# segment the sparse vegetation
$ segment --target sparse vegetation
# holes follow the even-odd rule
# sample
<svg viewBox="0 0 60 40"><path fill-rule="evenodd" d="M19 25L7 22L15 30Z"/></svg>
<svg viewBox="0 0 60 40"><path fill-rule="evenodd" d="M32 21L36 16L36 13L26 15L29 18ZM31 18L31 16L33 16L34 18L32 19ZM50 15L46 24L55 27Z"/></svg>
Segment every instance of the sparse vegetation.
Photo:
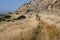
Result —
<svg viewBox="0 0 60 40"><path fill-rule="evenodd" d="M7 12L10 14L12 14L12 12Z"/></svg>
<svg viewBox="0 0 60 40"><path fill-rule="evenodd" d="M5 29L0 29L0 32L3 32L4 30Z"/></svg>
<svg viewBox="0 0 60 40"><path fill-rule="evenodd" d="M60 7L59 5L58 7L58 4L60 4L60 2L59 0L47 0L48 1L44 0L33 0L32 2L28 3L27 3L23 5L19 8L18 9L16 12L9 12L9 14L1 15L0 16L0 40L60 40L60 12L57 8L56 11L55 8L59 7ZM59 3L57 2L58 1L59 1ZM56 6L57 4L57 7ZM46 9L48 10L45 10Z"/></svg>
<svg viewBox="0 0 60 40"><path fill-rule="evenodd" d="M5 19L1 18L0 17L0 22L5 21L7 21Z"/></svg>
<svg viewBox="0 0 60 40"><path fill-rule="evenodd" d="M10 22L12 20L7 20L5 21Z"/></svg>
<svg viewBox="0 0 60 40"><path fill-rule="evenodd" d="M18 13L17 11L16 15L20 14Z"/></svg>
<svg viewBox="0 0 60 40"><path fill-rule="evenodd" d="M22 15L18 17L17 20L23 19L27 18L23 15Z"/></svg>
<svg viewBox="0 0 60 40"><path fill-rule="evenodd" d="M12 16L6 15L2 18L6 19L10 19L11 17Z"/></svg>
<svg viewBox="0 0 60 40"><path fill-rule="evenodd" d="M29 13L27 12L33 11L29 9L25 12Z"/></svg>

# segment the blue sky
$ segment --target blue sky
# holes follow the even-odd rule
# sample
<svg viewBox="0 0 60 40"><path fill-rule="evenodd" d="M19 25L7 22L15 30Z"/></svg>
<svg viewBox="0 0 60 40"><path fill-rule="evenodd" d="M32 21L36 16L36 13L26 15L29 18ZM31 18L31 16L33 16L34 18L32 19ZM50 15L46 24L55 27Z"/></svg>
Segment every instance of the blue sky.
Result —
<svg viewBox="0 0 60 40"><path fill-rule="evenodd" d="M18 7L27 2L31 0L0 0L0 13L3 12L3 13L12 11L16 11Z"/></svg>

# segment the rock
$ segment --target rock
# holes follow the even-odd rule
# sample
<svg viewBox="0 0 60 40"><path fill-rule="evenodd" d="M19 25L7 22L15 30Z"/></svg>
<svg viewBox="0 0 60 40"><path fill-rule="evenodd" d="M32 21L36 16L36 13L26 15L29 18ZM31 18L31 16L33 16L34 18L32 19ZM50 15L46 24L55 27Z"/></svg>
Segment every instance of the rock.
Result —
<svg viewBox="0 0 60 40"><path fill-rule="evenodd" d="M51 10L55 9L53 10L60 9L60 5L59 7L60 3L60 0L33 0L29 3L27 3L22 6L18 8L18 13L19 13L29 10L33 10L30 12L34 12L33 11L38 13L38 12L42 11Z"/></svg>

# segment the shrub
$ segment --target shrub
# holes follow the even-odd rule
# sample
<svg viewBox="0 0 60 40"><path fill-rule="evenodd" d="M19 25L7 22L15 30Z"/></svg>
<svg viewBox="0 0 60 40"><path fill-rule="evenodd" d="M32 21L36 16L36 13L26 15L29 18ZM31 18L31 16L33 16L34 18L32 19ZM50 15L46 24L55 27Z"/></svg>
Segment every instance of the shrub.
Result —
<svg viewBox="0 0 60 40"><path fill-rule="evenodd" d="M10 17L12 16L6 15L2 18L8 19L12 18Z"/></svg>
<svg viewBox="0 0 60 40"><path fill-rule="evenodd" d="M10 22L12 20L7 20L7 22Z"/></svg>
<svg viewBox="0 0 60 40"><path fill-rule="evenodd" d="M12 12L7 12L10 14L12 14Z"/></svg>
<svg viewBox="0 0 60 40"><path fill-rule="evenodd" d="M0 23L2 21L7 21L5 19L1 18L0 19Z"/></svg>
<svg viewBox="0 0 60 40"><path fill-rule="evenodd" d="M29 9L25 12L29 13L27 12L33 11Z"/></svg>
<svg viewBox="0 0 60 40"><path fill-rule="evenodd" d="M22 19L27 18L23 15L22 15L17 18L18 19Z"/></svg>
<svg viewBox="0 0 60 40"><path fill-rule="evenodd" d="M16 15L20 14L18 13L17 11Z"/></svg>

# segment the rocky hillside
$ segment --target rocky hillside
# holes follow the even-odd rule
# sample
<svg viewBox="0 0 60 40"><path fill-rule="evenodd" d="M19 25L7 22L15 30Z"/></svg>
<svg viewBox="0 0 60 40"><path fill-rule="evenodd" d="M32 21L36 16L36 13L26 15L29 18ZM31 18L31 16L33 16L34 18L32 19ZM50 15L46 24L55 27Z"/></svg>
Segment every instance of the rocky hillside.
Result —
<svg viewBox="0 0 60 40"><path fill-rule="evenodd" d="M60 40L60 7L59 3L60 5L60 0L34 0L30 1L30 2L23 5L19 7L17 11L15 12L10 12L7 14L0 14L0 40Z"/></svg>
<svg viewBox="0 0 60 40"><path fill-rule="evenodd" d="M17 11L19 12L17 13L24 13L22 12L27 13L25 12L30 13L36 12L35 13L37 12L38 13L42 11L53 10L60 9L60 0L32 0L32 2L27 3L19 7Z"/></svg>

